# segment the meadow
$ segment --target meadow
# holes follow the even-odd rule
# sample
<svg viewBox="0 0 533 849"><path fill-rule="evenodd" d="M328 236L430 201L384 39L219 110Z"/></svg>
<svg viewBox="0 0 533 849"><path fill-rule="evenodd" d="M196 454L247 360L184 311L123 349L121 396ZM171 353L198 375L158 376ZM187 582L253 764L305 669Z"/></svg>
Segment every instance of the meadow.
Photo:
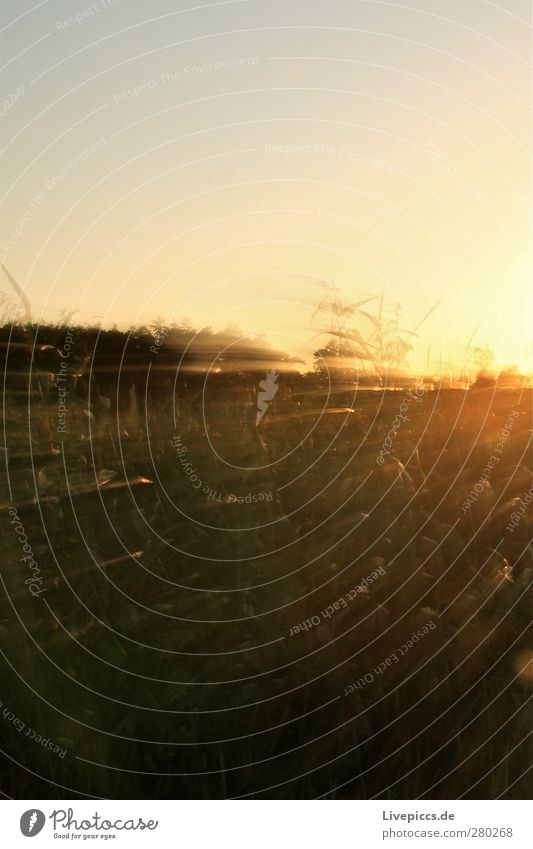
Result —
<svg viewBox="0 0 533 849"><path fill-rule="evenodd" d="M4 464L0 505L2 561L0 730L2 735L1 788L6 797L27 798L528 798L531 792L532 584L532 391L518 382L481 380L464 389L414 377L376 388L346 372L302 371L297 361L256 341L161 326L132 333L83 327L6 327L0 329L3 362ZM274 369L277 387L257 425L258 385Z"/></svg>

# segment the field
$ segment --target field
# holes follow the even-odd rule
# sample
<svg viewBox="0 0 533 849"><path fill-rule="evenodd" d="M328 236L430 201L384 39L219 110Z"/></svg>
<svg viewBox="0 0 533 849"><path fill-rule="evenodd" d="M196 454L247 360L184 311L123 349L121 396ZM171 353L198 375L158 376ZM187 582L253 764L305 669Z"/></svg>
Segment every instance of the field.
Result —
<svg viewBox="0 0 533 849"><path fill-rule="evenodd" d="M98 331L60 328L15 333L3 328L5 444L1 500L3 586L0 621L3 678L0 693L3 793L14 798L468 798L529 798L531 785L532 591L532 392L528 387L479 383L467 390L416 381L392 388L357 387L348 376L298 373L296 365L248 346L232 358L172 352L160 331L159 341L108 332L106 355L98 355ZM274 363L280 375L257 425L258 386Z"/></svg>

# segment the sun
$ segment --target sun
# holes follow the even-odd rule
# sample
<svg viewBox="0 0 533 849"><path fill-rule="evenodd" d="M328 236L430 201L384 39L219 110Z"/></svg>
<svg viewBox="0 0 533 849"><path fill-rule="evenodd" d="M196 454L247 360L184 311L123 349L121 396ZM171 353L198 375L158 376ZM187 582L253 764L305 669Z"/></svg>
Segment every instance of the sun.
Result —
<svg viewBox="0 0 533 849"><path fill-rule="evenodd" d="M493 351L497 368L502 369L516 368L521 374L531 376L533 372L533 265L531 251L515 259L497 279L497 293L491 305L490 293L486 321L482 328L483 340Z"/></svg>

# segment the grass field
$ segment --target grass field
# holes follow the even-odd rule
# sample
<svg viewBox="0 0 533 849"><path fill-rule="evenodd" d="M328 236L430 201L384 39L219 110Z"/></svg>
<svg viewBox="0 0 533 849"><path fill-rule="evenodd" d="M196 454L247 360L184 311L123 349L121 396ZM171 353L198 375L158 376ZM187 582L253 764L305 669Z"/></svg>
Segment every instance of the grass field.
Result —
<svg viewBox="0 0 533 849"><path fill-rule="evenodd" d="M73 353L64 360L65 329L32 348L24 334L4 341L4 442L1 504L3 585L0 624L3 677L0 695L3 793L16 798L219 798L249 796L267 798L528 798L530 791L533 642L531 631L532 526L531 389L518 386L450 389L418 382L379 391L357 388L351 381L281 370L275 395L256 426L258 382L265 378L265 361L206 369L182 357L181 368L141 348L123 343L117 330L113 357L97 359L90 331L73 328Z"/></svg>

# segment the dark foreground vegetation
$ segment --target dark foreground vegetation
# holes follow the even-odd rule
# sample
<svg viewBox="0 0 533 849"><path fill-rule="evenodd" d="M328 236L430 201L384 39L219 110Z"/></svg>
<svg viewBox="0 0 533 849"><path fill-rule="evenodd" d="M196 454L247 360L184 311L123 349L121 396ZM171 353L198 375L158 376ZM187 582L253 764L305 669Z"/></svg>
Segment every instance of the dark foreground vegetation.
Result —
<svg viewBox="0 0 533 849"><path fill-rule="evenodd" d="M4 438L1 508L2 583L0 646L2 654L0 788L9 797L219 798L245 796L287 798L528 798L531 793L531 690L533 683L531 390L509 385L456 390L406 381L395 389L356 389L348 374L299 374L296 362L262 344L224 336L138 332L134 335L75 328L2 329ZM256 427L258 384L272 368L278 371L276 394Z"/></svg>

